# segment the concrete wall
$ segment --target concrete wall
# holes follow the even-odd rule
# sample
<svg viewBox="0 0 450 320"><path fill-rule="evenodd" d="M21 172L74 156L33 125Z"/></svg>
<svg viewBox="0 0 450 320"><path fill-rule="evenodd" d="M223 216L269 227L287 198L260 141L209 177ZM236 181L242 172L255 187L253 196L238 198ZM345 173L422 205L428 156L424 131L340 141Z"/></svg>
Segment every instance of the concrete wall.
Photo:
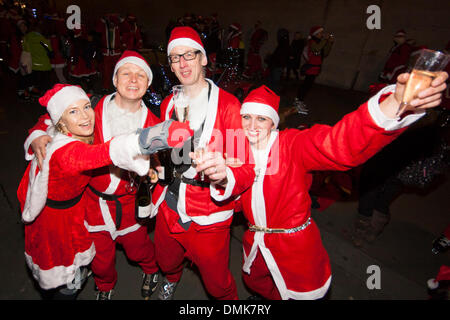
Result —
<svg viewBox="0 0 450 320"><path fill-rule="evenodd" d="M63 10L70 4L77 4L81 7L82 19L95 18L107 12L116 12L121 14L134 13L142 25L148 41L157 42L165 42L164 30L169 20L182 16L187 12L205 15L218 13L220 23L224 27L234 22L239 22L243 27L243 33L245 38L256 20L261 20L265 29L269 31L269 40L262 50L263 55L274 50L276 43L276 32L279 27L287 28L292 34L298 30L307 36L310 26L321 24L335 35L336 40L333 49L324 64L322 73L317 80L318 83L344 88L352 88L357 90L366 91L369 85L375 81L384 64L388 51L392 45L392 36L395 31L402 28L406 30L409 38L415 38L418 44L424 44L431 48L442 49L450 39L450 0L397 0L284 0L270 1L266 4L259 0L229 0L225 1L197 0L146 1L140 0L117 1L67 0L57 0L57 6ZM368 30L365 22L369 16L366 12L367 6L374 4L381 7L381 30Z"/></svg>

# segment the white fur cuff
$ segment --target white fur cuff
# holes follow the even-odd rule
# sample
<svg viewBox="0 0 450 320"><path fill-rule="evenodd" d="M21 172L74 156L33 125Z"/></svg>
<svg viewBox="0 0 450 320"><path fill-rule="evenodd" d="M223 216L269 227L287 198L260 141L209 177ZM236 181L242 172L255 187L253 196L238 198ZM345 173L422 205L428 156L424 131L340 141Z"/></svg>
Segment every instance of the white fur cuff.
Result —
<svg viewBox="0 0 450 320"><path fill-rule="evenodd" d="M223 201L228 199L232 194L235 184L235 179L232 171L230 168L226 167L227 179L228 182L223 195L221 195L215 185L211 184L210 187L210 194L213 199L217 201Z"/></svg>
<svg viewBox="0 0 450 320"><path fill-rule="evenodd" d="M138 140L138 134L132 133L133 134L121 135L117 136L112 139L110 145L110 156L113 164L125 170L136 172L138 175L143 176L148 174L150 162L148 156L142 156L140 152Z"/></svg>
<svg viewBox="0 0 450 320"><path fill-rule="evenodd" d="M48 134L44 131L40 130L35 130L29 135L24 144L25 155L25 159L28 161L32 160L34 157L34 153L30 154L28 151L30 147L33 140L39 137Z"/></svg>
<svg viewBox="0 0 450 320"><path fill-rule="evenodd" d="M379 127L384 129L387 131L391 131L400 129L406 127L410 125L425 115L425 111L419 112L406 116L400 120L400 117L393 119L386 117L380 108L379 103L379 99L381 95L388 93L393 93L395 90L395 85L389 85L378 92L376 95L369 99L368 104L368 109L370 114L372 118Z"/></svg>

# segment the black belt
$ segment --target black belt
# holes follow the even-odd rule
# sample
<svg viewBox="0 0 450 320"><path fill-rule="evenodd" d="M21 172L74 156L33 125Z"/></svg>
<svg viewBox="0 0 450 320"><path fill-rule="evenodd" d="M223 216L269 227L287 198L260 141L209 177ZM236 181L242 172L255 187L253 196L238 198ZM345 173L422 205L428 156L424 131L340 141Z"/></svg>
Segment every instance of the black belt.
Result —
<svg viewBox="0 0 450 320"><path fill-rule="evenodd" d="M72 207L76 205L80 200L82 198L83 192L81 194L71 199L67 200L60 201L54 200L47 198L46 202L46 206L47 206L54 209L67 209Z"/></svg>
<svg viewBox="0 0 450 320"><path fill-rule="evenodd" d="M194 179L187 178L182 175L183 174L176 171L174 171L174 176L179 179L183 182L190 185L197 186L204 188L206 187L209 188L210 184L210 183L205 181L201 181Z"/></svg>
<svg viewBox="0 0 450 320"><path fill-rule="evenodd" d="M124 196L128 194L119 195L115 195L107 194L100 192L92 187L93 186L89 185L88 186L93 193L99 197L106 201L114 201L116 206L116 229L118 230L120 227L122 216L122 206L119 200L119 198Z"/></svg>

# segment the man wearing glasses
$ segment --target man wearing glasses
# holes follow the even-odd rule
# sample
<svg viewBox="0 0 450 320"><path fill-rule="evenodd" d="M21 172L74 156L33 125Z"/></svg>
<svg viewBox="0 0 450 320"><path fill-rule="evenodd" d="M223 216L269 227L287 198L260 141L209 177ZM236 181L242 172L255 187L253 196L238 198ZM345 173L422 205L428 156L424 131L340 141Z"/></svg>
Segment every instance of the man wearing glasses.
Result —
<svg viewBox="0 0 450 320"><path fill-rule="evenodd" d="M157 185L153 193L153 205L159 209L156 221L154 241L157 261L164 275L163 282L160 286L158 298L162 300L173 299L174 291L182 275L184 256L196 264L208 293L216 299L238 299L236 285L228 267L229 258L230 227L234 210L234 198L250 186L254 179L253 166L247 164L236 168L226 168L224 159L222 164L206 169L204 181L189 160L175 166L174 181L167 186ZM185 152L183 159L186 159L186 153L200 147L207 148L208 157L216 157L225 158L224 153L235 153L242 162L248 150L245 138L240 158L237 150L237 136L227 139L227 132L237 132L241 129L240 104L237 98L216 86L211 80L205 78L205 67L207 63L207 56L201 40L196 31L189 27L178 27L173 29L168 44L168 56L171 69L184 87L189 101L189 113L187 119L195 133L194 138L187 142L182 149L171 153L174 160ZM161 120L176 119L173 96L169 95L161 104ZM223 181L227 181L227 188L220 186ZM236 143L230 148L230 142Z"/></svg>

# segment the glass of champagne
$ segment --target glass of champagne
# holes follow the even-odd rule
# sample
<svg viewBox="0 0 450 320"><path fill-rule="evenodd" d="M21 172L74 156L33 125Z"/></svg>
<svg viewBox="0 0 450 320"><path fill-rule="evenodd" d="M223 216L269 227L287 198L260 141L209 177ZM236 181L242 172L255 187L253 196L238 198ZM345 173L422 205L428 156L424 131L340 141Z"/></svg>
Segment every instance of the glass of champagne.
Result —
<svg viewBox="0 0 450 320"><path fill-rule="evenodd" d="M177 85L172 87L174 106L175 110L178 121L182 122L186 122L188 117L189 109L189 105L188 98L185 87L182 85Z"/></svg>
<svg viewBox="0 0 450 320"><path fill-rule="evenodd" d="M199 162L203 161L203 157L205 156L206 152L206 148L202 147L196 147L194 151L194 155L196 163ZM198 174L200 174L200 180L203 181L204 181L204 172L202 171Z"/></svg>
<svg viewBox="0 0 450 320"><path fill-rule="evenodd" d="M402 101L397 112L397 116L399 116L406 111L415 109L408 104L414 99L417 98L418 93L431 86L431 82L438 76L439 71L444 70L450 58L450 56L438 51L435 51L426 49L422 49L418 58L413 67L413 69L407 82L402 99Z"/></svg>

